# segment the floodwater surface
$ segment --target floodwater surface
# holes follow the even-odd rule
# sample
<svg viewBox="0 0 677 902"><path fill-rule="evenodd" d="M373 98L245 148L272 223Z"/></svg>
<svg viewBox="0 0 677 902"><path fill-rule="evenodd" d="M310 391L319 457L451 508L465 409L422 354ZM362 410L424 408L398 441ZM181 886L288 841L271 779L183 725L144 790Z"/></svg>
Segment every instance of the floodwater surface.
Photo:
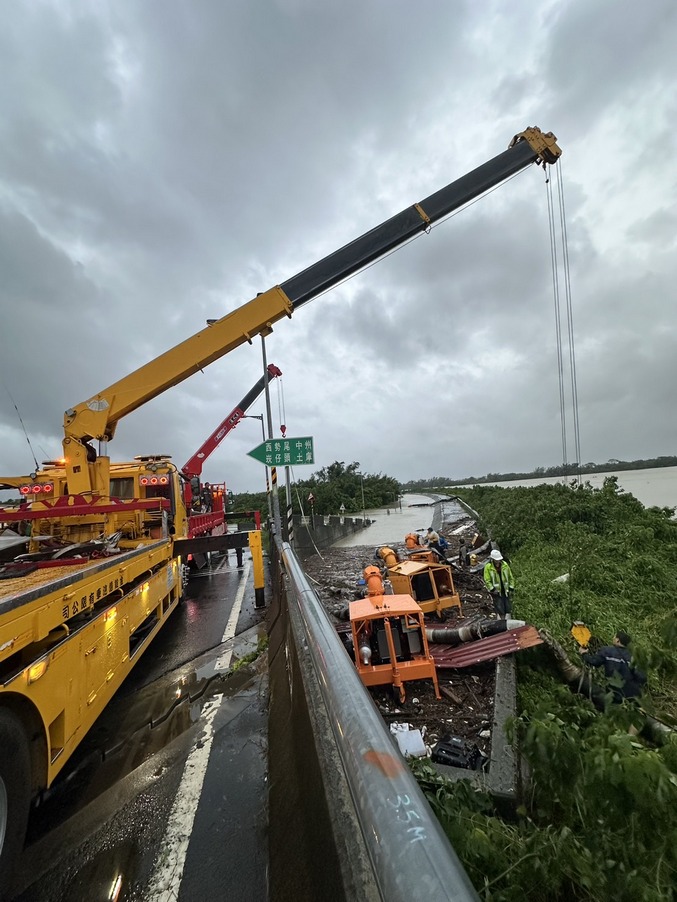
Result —
<svg viewBox="0 0 677 902"><path fill-rule="evenodd" d="M396 542L403 542L406 535L412 532L425 532L429 526L439 527L441 523L442 496L432 495L407 494L401 497L401 502L388 508L381 508L364 512L366 519L373 521L368 527L338 541L331 547L338 548L353 547L357 545L379 545ZM444 520L454 519L457 512L459 519L467 515L463 509L453 501L444 500Z"/></svg>
<svg viewBox="0 0 677 902"><path fill-rule="evenodd" d="M617 477L618 483L622 490L633 495L646 507L656 506L661 507L677 507L677 467L665 467L660 468L614 471L590 474L582 474L583 483L589 483L595 488L601 488L606 478L612 476ZM562 482L562 477L541 477L534 479L489 483L486 484L507 487L523 486L527 487L545 484L556 484ZM468 488L468 486L459 486L459 488Z"/></svg>

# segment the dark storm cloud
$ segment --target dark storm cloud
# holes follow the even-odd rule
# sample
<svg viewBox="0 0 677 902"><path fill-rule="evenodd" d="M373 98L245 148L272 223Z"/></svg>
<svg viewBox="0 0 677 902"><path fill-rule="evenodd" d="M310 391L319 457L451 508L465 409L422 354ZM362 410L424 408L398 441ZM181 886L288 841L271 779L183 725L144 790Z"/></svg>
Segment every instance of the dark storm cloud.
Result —
<svg viewBox="0 0 677 902"><path fill-rule="evenodd" d="M8 390L22 410L28 428L36 431L49 425L58 430L69 391L74 393L80 378L77 343L70 343L64 323L70 319L78 320L77 341L94 342L97 338L96 309L101 300L97 287L90 282L81 267L39 233L33 222L19 212L0 206L0 271L2 275L2 327L0 331L1 375ZM0 408L3 418L13 416L7 392L0 394Z"/></svg>
<svg viewBox="0 0 677 902"><path fill-rule="evenodd" d="M267 288L290 276L503 150L514 133L531 124L557 132L563 151L584 455L587 460L669 453L677 435L664 411L675 372L674 152L675 6L670 0L645 5L552 0L543 6L434 2L421 6L375 3L318 4L297 0L237 5L215 2L81 3L46 1L15 3L0 35L0 172L2 347L0 373L35 439L52 455L60 445L62 410L90 396ZM444 473L458 476L556 463L561 455L549 240L543 175L533 167L448 222L276 325L266 343L267 355L286 375L271 387L275 424L284 416L291 434L315 434L319 467L339 458L403 478ZM258 338L134 412L120 424L110 452L118 459L160 449L182 464L254 383L262 370ZM236 490L261 486L264 472L245 453L261 440L258 421L242 421L206 468L207 479L228 479ZM7 392L0 399L3 472L24 471L29 450Z"/></svg>
<svg viewBox="0 0 677 902"><path fill-rule="evenodd" d="M559 5L556 12L545 59L549 83L558 87L558 106L567 119L575 113L579 131L587 129L604 112L607 105L613 107L622 99L642 103L644 93L654 84L663 84L674 75L673 51L674 31L677 21L677 8L671 0L660 0L644 6L628 3L621 6L613 0L602 0L593 4L578 1Z"/></svg>

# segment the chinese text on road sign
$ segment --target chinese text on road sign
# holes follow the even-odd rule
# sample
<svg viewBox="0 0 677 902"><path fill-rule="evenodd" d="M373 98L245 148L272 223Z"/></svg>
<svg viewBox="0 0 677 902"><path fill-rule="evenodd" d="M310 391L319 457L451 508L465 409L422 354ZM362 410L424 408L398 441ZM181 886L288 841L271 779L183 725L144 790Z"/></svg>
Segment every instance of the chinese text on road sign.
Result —
<svg viewBox="0 0 677 902"><path fill-rule="evenodd" d="M270 467L283 466L292 466L308 464L314 464L313 437L302 437L300 438L288 438L265 441L250 451L248 455Z"/></svg>

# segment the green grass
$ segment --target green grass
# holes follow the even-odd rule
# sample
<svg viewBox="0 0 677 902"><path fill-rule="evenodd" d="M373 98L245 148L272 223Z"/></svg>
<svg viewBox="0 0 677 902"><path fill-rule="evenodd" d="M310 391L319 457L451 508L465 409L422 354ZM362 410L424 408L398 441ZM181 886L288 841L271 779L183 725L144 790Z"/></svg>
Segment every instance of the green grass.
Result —
<svg viewBox="0 0 677 902"><path fill-rule="evenodd" d="M269 642L268 635L258 640L256 649L236 661L229 669L229 674L235 673L240 669L255 661L263 652L267 650Z"/></svg>

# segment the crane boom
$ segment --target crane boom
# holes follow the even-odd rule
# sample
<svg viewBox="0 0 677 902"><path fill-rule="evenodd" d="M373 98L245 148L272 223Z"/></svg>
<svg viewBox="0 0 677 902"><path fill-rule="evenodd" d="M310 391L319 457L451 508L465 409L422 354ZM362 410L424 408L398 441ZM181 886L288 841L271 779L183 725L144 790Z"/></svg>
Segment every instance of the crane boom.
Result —
<svg viewBox="0 0 677 902"><path fill-rule="evenodd" d="M96 492L106 494L108 457L96 462L94 449L86 444L91 438L106 442L113 438L118 420L159 394L256 336L269 334L275 322L291 314L300 306L381 257L452 212L533 163L554 164L561 154L554 135L532 127L514 136L507 149L491 160L393 217L283 283L264 292L86 401L66 411L64 417L64 450L70 492L81 494Z"/></svg>
<svg viewBox="0 0 677 902"><path fill-rule="evenodd" d="M405 210L283 283L279 286L291 302L294 310L300 306L386 254L460 207L509 178L532 163L554 164L561 154L554 135L532 126L514 137L506 151Z"/></svg>
<svg viewBox="0 0 677 902"><path fill-rule="evenodd" d="M267 373L262 376L242 399L239 403L225 418L181 469L182 474L188 478L201 475L204 463L226 436L237 424L251 405L259 396L264 389L266 382L283 375L278 367L270 363L267 368Z"/></svg>

